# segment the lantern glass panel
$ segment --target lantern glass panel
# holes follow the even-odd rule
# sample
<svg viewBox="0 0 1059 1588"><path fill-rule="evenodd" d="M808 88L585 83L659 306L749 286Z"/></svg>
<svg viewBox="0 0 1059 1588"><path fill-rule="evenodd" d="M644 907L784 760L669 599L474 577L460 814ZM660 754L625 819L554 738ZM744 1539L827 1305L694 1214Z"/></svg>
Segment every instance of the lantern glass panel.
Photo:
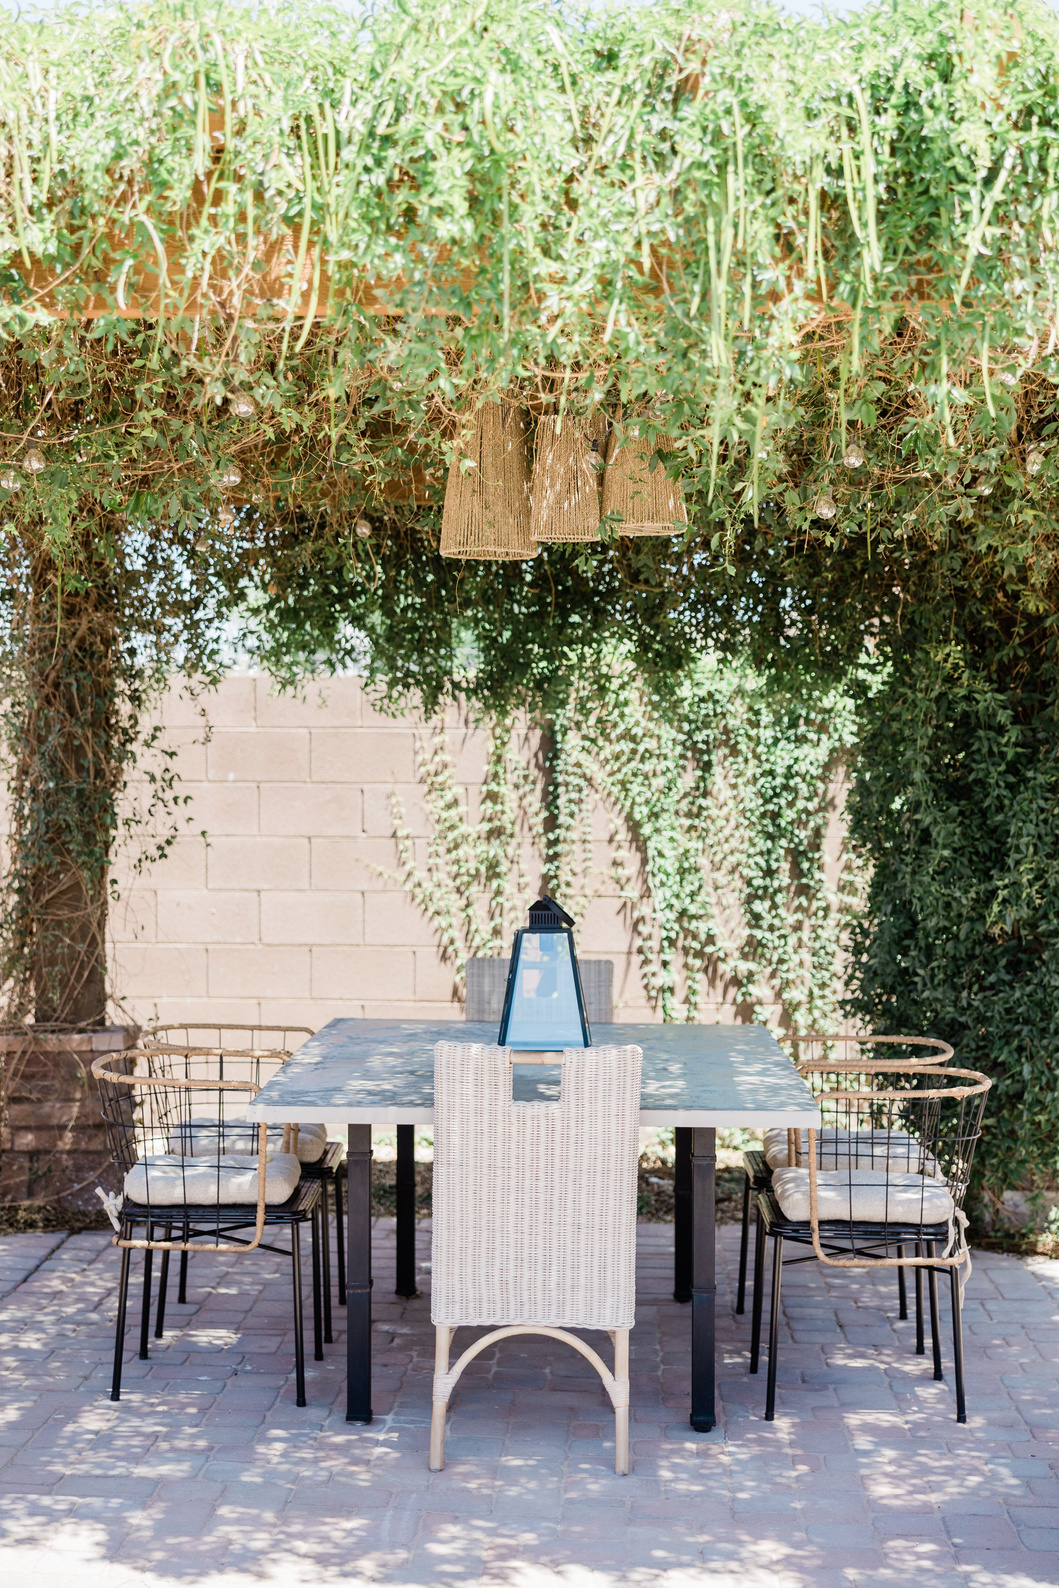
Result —
<svg viewBox="0 0 1059 1588"><path fill-rule="evenodd" d="M567 1047L582 1047L586 1040L570 936L566 931L533 932L529 930L518 933L510 992L510 1008L504 1045L515 1050L557 1051Z"/></svg>

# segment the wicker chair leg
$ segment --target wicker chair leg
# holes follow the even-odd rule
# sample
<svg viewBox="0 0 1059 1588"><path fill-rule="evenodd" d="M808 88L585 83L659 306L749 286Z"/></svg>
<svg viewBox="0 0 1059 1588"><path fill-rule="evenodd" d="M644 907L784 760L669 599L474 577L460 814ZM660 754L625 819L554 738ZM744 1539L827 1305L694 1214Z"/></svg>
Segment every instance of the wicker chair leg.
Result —
<svg viewBox="0 0 1059 1588"><path fill-rule="evenodd" d="M897 1269L898 1283L899 1311L899 1320L906 1320L908 1316L906 1278L904 1266ZM904 1246L900 1244L897 1248L897 1258L904 1258Z"/></svg>
<svg viewBox="0 0 1059 1588"><path fill-rule="evenodd" d="M345 1163L340 1163L336 1170L334 1183L338 1294L339 1305L346 1306L346 1260L343 1207L344 1188L347 1181L347 1172Z"/></svg>
<svg viewBox="0 0 1059 1588"><path fill-rule="evenodd" d="M958 1423L966 1423L967 1417L964 1383L964 1371L962 1329L962 1306L960 1292L960 1269L954 1266L950 1270L951 1300L954 1358L954 1374L956 1397L956 1419Z"/></svg>
<svg viewBox="0 0 1059 1588"><path fill-rule="evenodd" d="M170 1253L167 1249L162 1254L160 1269L159 1288L154 1335L155 1339L162 1339L164 1335L164 1325L170 1258ZM171 1240L172 1230L172 1225L167 1223L164 1227L164 1240Z"/></svg>
<svg viewBox="0 0 1059 1588"><path fill-rule="evenodd" d="M924 1322L923 1295L923 1271L921 1267L917 1266L914 1271L914 1281L916 1308L916 1355L925 1355ZM914 1250L917 1257L922 1255L922 1243L916 1242Z"/></svg>
<svg viewBox="0 0 1059 1588"><path fill-rule="evenodd" d="M936 1268L928 1268L927 1278L933 1353L933 1377L935 1381L943 1381L938 1297L937 1274ZM926 1247L926 1255L932 1259L935 1255L935 1242L927 1242Z"/></svg>
<svg viewBox="0 0 1059 1588"><path fill-rule="evenodd" d="M766 1240L762 1215L759 1206L756 1219L752 1305L751 1346L749 1371L751 1375L757 1374L759 1367L760 1343L763 1300L764 1270Z"/></svg>
<svg viewBox="0 0 1059 1588"><path fill-rule="evenodd" d="M178 1290L178 1304L187 1304L187 1282L189 1253L185 1251L180 1254ZM189 1238L185 1232L184 1239Z"/></svg>
<svg viewBox="0 0 1059 1588"><path fill-rule="evenodd" d="M321 1205L319 1200L311 1216L310 1226L314 1347L314 1361L324 1361L321 1298L321 1230L322 1220Z"/></svg>
<svg viewBox="0 0 1059 1588"><path fill-rule="evenodd" d="M745 1313L745 1298L749 1237L749 1227L751 1192L751 1176L746 1173L743 1192L740 1252L739 1260L737 1292L735 1310L737 1316Z"/></svg>
<svg viewBox="0 0 1059 1588"><path fill-rule="evenodd" d="M773 1265L769 1344L765 1420L774 1421L778 1360L778 1339L780 1316L783 1255L783 1238L776 1235L773 1239Z"/></svg>
<svg viewBox="0 0 1059 1588"><path fill-rule="evenodd" d="M624 1386L625 1404L616 1405L614 1409L615 1421L615 1472L619 1475L627 1475L629 1468L629 1415L628 1396L629 1374L629 1330L619 1330L614 1332L614 1379L617 1386Z"/></svg>
<svg viewBox="0 0 1059 1588"><path fill-rule="evenodd" d="M448 1404L447 1398L441 1399L435 1394L432 1405L429 1459L430 1471L441 1471L444 1467L445 1430ZM448 1372L452 1330L451 1326L440 1324L436 1326L435 1377Z"/></svg>
<svg viewBox="0 0 1059 1588"><path fill-rule="evenodd" d="M152 1287L152 1266L153 1252L148 1248L144 1253L143 1288L141 1314L139 1360L149 1360L150 1315ZM147 1236L149 1240L154 1238L154 1225L148 1227Z"/></svg>
<svg viewBox="0 0 1059 1588"><path fill-rule="evenodd" d="M294 1325L296 1381L296 1406L301 1407L306 1406L302 1283L301 1276L300 1225L296 1220L291 1223L291 1243Z"/></svg>
<svg viewBox="0 0 1059 1588"><path fill-rule="evenodd" d="M131 1249L125 1246L121 1251L121 1257L113 1368L110 1400L115 1402L120 1400L125 1330L126 1326L127 1304L130 1275Z"/></svg>
<svg viewBox="0 0 1059 1588"><path fill-rule="evenodd" d="M328 1206L328 1179L325 1175L321 1180L320 1216L321 1238L322 1280L324 1344L333 1344L333 1329L331 1287L330 1221Z"/></svg>

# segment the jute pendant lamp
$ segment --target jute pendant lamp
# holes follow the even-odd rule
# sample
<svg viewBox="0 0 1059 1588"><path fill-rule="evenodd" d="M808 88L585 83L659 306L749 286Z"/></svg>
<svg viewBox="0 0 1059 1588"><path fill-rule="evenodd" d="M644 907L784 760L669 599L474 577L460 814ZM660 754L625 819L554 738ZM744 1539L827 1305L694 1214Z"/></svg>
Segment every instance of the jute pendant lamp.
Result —
<svg viewBox="0 0 1059 1588"><path fill-rule="evenodd" d="M599 480L605 451L608 425L605 414L597 412L586 417L564 416L561 422L556 415L546 415L538 424L536 455L533 473L531 531L538 542L577 542L598 540L600 532Z"/></svg>
<svg viewBox="0 0 1059 1588"><path fill-rule="evenodd" d="M650 470L650 459L655 447L641 432L634 422L615 425L611 435L603 478L602 514L615 513L621 517L620 534L624 536L670 535L676 532L675 527L687 523L687 513L681 486L672 480L660 464Z"/></svg>
<svg viewBox="0 0 1059 1588"><path fill-rule="evenodd" d="M491 560L528 559L535 555L538 547L530 531L530 470L527 441L527 422L524 410L511 404L487 402L476 411L473 433L450 467L444 503L440 549L444 556ZM465 467L462 460L469 459L472 467Z"/></svg>

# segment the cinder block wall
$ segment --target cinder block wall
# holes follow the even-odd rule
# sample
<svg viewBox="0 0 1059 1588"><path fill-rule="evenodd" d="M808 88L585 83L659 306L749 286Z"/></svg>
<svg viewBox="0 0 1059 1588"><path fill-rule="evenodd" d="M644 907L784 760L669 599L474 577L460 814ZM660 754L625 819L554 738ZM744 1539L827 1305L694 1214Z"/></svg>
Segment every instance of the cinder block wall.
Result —
<svg viewBox="0 0 1059 1588"><path fill-rule="evenodd" d="M440 960L430 923L384 872L396 868L391 796L397 792L421 853L427 832L416 775L416 723L376 713L355 676L311 687L303 701L272 694L268 678L234 675L196 706L174 694L163 707L169 742L179 748L179 764L193 828L179 838L167 858L137 877L126 867L122 901L112 909L113 988L121 1000L118 1019L186 1018L304 1024L316 1028L336 1015L460 1017L450 970ZM608 824L601 811L595 836L598 893L578 928L579 953L614 959L616 1007L623 1018L652 1020L629 949L629 934L609 878ZM458 778L474 811L483 768L484 740L453 722L449 729ZM212 730L204 741L203 709Z"/></svg>

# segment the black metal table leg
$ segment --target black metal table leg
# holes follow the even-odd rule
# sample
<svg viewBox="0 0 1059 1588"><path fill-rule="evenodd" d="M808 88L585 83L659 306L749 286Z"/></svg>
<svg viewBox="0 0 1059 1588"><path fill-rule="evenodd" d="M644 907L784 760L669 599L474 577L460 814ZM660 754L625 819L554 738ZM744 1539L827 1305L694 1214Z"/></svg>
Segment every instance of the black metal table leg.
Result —
<svg viewBox="0 0 1059 1588"><path fill-rule="evenodd" d="M687 1133L691 1136L691 1220L692 1378L690 1423L696 1431L708 1431L715 1426L715 1343L716 1253L715 1215L716 1133L714 1128L695 1127Z"/></svg>
<svg viewBox="0 0 1059 1588"><path fill-rule="evenodd" d="M371 1199L370 1193L371 1125L350 1124L348 1133L347 1226L348 1248L346 1283L347 1307L347 1421L365 1423L372 1422L371 1393Z"/></svg>
<svg viewBox="0 0 1059 1588"><path fill-rule="evenodd" d="M676 1127L674 1131L674 1301L685 1303L692 1300L692 1236L693 1220L692 1197L692 1128Z"/></svg>
<svg viewBox="0 0 1059 1588"><path fill-rule="evenodd" d="M414 1157L415 1127L411 1125L398 1125L396 1129L397 1137L396 1181L396 1235L395 1294L401 1298L412 1299L419 1295L416 1283L415 1161Z"/></svg>

